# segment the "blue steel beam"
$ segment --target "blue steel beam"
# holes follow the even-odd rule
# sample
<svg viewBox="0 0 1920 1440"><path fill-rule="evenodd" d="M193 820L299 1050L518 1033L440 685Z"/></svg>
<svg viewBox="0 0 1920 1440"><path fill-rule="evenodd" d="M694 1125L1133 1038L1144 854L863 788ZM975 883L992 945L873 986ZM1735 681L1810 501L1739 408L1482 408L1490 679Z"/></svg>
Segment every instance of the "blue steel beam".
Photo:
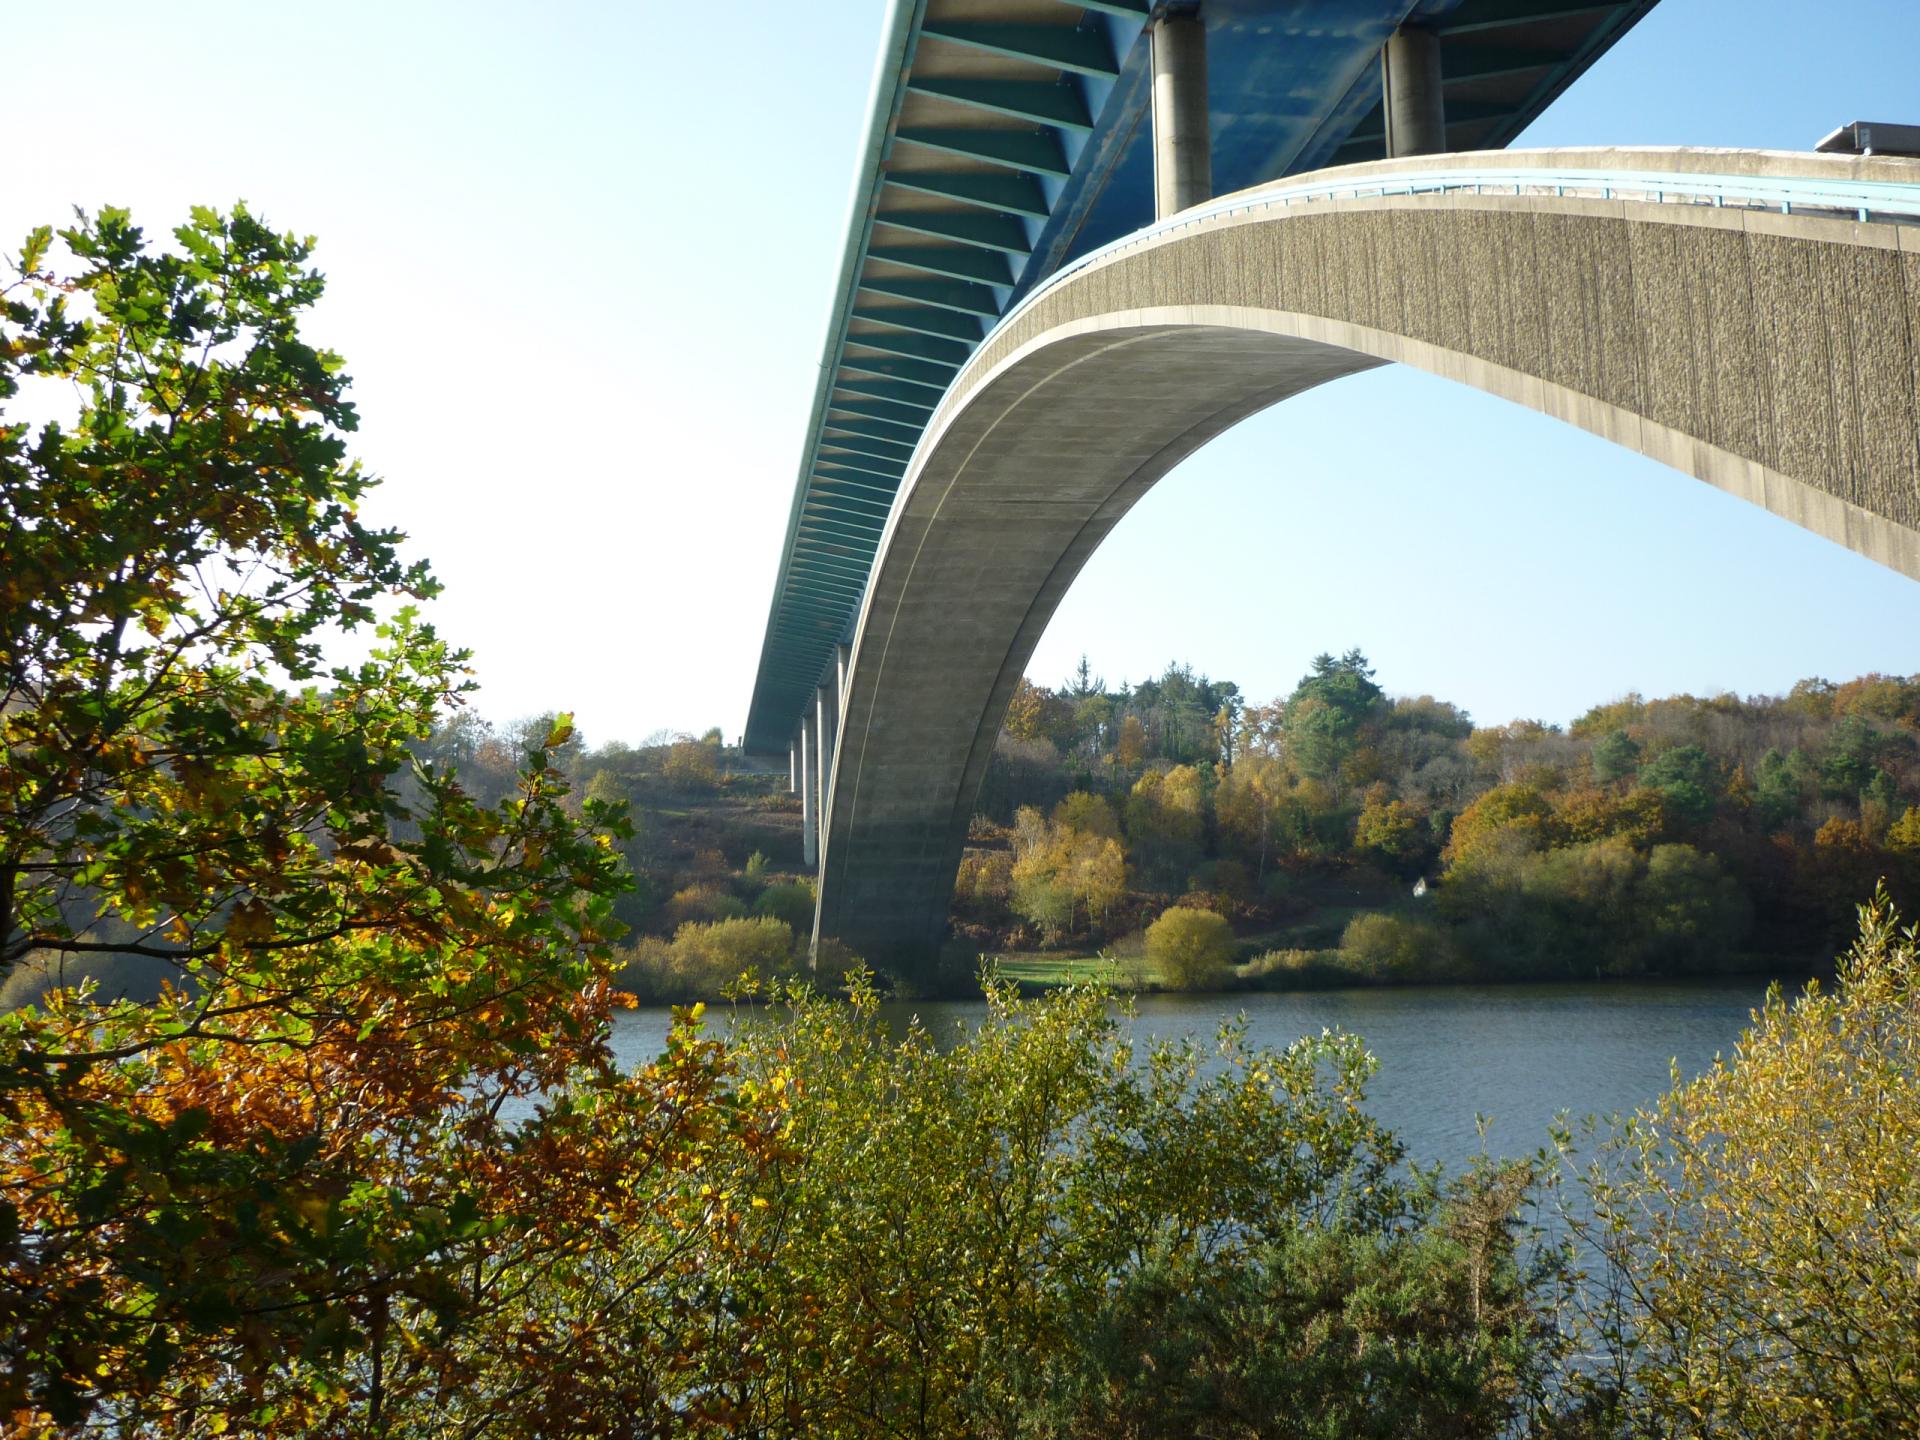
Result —
<svg viewBox="0 0 1920 1440"><path fill-rule="evenodd" d="M866 397L861 393L843 385L830 400L829 414L846 414L891 420L911 427L916 433L925 426L931 408Z"/></svg>
<svg viewBox="0 0 1920 1440"><path fill-rule="evenodd" d="M922 419L910 424L886 418L844 413L843 407L836 405L829 412L828 425L837 431L910 444L915 442L925 426Z"/></svg>
<svg viewBox="0 0 1920 1440"><path fill-rule="evenodd" d="M839 493L858 498L869 496L890 505L892 498L897 491L897 477L879 476L850 465L823 458L816 467L815 478L818 487L831 493Z"/></svg>
<svg viewBox="0 0 1920 1440"><path fill-rule="evenodd" d="M843 392L852 395L860 395L927 412L937 408L937 396L928 396L924 390L911 384L893 381L842 376L835 388L836 393Z"/></svg>
<svg viewBox="0 0 1920 1440"><path fill-rule="evenodd" d="M1120 69L1105 31L1081 25L1075 26L939 21L925 20L921 30L926 36L1014 58L1052 66L1066 72L1108 78L1117 75Z"/></svg>
<svg viewBox="0 0 1920 1440"><path fill-rule="evenodd" d="M824 432L828 439L824 441L847 453L874 459L897 461L903 466L911 459L912 446L847 432L845 427L829 421Z"/></svg>
<svg viewBox="0 0 1920 1440"><path fill-rule="evenodd" d="M855 455L837 454L823 455L818 463L823 472L832 467L829 479L845 475L848 480L863 478L891 499L896 492L905 467L896 465L886 469L890 462Z"/></svg>
<svg viewBox="0 0 1920 1440"><path fill-rule="evenodd" d="M886 305L856 305L853 311L854 318L889 325L938 338L959 340L965 343L970 354L972 346L978 343L984 332L978 316L958 313L938 307L890 304Z"/></svg>
<svg viewBox="0 0 1920 1440"><path fill-rule="evenodd" d="M991 287L950 280L929 280L892 277L863 278L860 288L872 294L908 300L970 315L997 318L1002 308Z"/></svg>
<svg viewBox="0 0 1920 1440"><path fill-rule="evenodd" d="M1041 183L1033 176L1023 172L992 173L894 169L888 171L888 183L898 188L954 200L998 212L1044 219L1050 212Z"/></svg>
<svg viewBox="0 0 1920 1440"><path fill-rule="evenodd" d="M857 346L945 368L950 374L960 366L971 353L973 346L962 342L948 341L904 331L890 330L864 330L847 336L848 347Z"/></svg>
<svg viewBox="0 0 1920 1440"><path fill-rule="evenodd" d="M970 247L913 245L909 246L875 245L868 252L872 259L933 274L1010 289L1014 282L1012 269L1005 255Z"/></svg>
<svg viewBox="0 0 1920 1440"><path fill-rule="evenodd" d="M1066 179L1072 173L1057 131L1047 128L1023 129L998 129L926 126L901 128L896 137L899 141L955 156L1000 163L1023 171Z"/></svg>
<svg viewBox="0 0 1920 1440"><path fill-rule="evenodd" d="M1077 84L1066 78L1054 83L1020 80L984 80L948 77L922 76L909 78L908 90L949 100L1011 118L1082 132L1092 131L1093 119Z"/></svg>
<svg viewBox="0 0 1920 1440"><path fill-rule="evenodd" d="M1031 249L1031 241L1025 225L1014 215L928 210L896 210L879 212L875 217L876 224L1025 257Z"/></svg>
<svg viewBox="0 0 1920 1440"><path fill-rule="evenodd" d="M847 373L909 383L931 393L936 401L951 382L954 367L888 355L850 355L843 349L840 366ZM849 337L843 344L854 345L860 343L858 337Z"/></svg>

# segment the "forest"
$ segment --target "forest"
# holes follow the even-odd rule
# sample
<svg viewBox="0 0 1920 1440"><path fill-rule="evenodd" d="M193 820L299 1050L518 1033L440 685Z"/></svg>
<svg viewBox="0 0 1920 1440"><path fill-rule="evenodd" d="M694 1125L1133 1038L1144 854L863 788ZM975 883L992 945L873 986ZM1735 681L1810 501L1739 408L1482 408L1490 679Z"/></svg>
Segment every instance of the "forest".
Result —
<svg viewBox="0 0 1920 1440"><path fill-rule="evenodd" d="M1115 984L1212 989L1757 972L1795 976L1825 969L1852 934L1857 901L1883 882L1897 904L1920 904L1920 676L1800 681L1785 696L1625 697L1597 705L1564 727L1526 720L1485 727L1445 700L1390 695L1360 652L1319 656L1291 692L1260 705L1181 664L1140 685L1109 690L1085 666L1060 688L1021 683L989 771L956 882L953 938L940 974L892 977L894 983L973 994L981 957L1110 956ZM647 1001L714 999L742 972L801 974L812 923L812 887L799 862L799 808L785 773L751 763L712 729L594 747L576 731L551 755L580 800L625 805L633 831L618 846L634 886L617 901L629 989ZM497 726L463 709L414 748L488 803L510 794L519 758L555 725L551 714ZM1206 955L1170 961L1173 930L1206 935ZM832 975L850 960L829 943L822 954Z"/></svg>
<svg viewBox="0 0 1920 1440"><path fill-rule="evenodd" d="M1082 668L1059 689L1021 685L990 772L956 891L956 918L985 943L1113 944L1169 903L1226 915L1242 933L1319 937L1257 957L1261 975L1298 981L1588 977L1802 966L1831 956L1850 931L1857 898L1880 880L1909 902L1920 879L1920 676L1801 681L1784 697L1621 697L1596 705L1564 727L1526 719L1486 727L1443 699L1389 695L1360 651L1318 656L1289 694L1248 705L1235 687L1172 665L1160 679L1111 693ZM1362 901L1337 935L1313 914L1341 894Z"/></svg>

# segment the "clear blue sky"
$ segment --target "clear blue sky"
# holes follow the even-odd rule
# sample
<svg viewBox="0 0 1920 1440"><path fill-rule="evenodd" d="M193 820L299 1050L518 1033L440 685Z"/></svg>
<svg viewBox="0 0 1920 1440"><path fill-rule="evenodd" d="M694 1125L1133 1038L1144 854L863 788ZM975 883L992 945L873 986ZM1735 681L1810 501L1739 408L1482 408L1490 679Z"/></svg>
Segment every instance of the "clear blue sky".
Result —
<svg viewBox="0 0 1920 1440"><path fill-rule="evenodd" d="M882 3L331 3L103 0L38 7L6 0L0 18L14 49L0 239L82 204L123 203L160 231L195 204L245 199L279 226L317 234L333 288L314 329L348 357L365 419L358 453L387 480L371 513L408 531L449 587L432 618L475 652L489 715L573 706L590 741L743 723L814 382L883 10ZM1083 651L1109 680L1143 678L1178 656L1260 698L1288 689L1317 650L1364 647L1389 690L1454 698L1485 722L1525 715L1561 720L1622 691L1780 691L1801 675L1920 670L1920 586L1674 472L1506 403L1397 367L1336 383L1251 420L1189 461L1148 496L1089 566L1035 656L1036 679L1062 678ZM1666 0L1524 137L1522 144L1683 143L1800 148L1852 118L1920 121L1920 7L1909 0Z"/></svg>

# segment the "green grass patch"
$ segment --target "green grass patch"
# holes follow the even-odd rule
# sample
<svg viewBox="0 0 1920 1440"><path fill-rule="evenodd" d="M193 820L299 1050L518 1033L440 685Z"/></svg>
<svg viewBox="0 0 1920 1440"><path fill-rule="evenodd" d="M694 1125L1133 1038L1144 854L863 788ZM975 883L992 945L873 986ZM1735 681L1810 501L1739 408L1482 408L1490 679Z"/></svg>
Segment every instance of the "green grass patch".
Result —
<svg viewBox="0 0 1920 1440"><path fill-rule="evenodd" d="M1115 962L1096 956L1067 956L1046 954L1017 953L995 957L1000 975L1024 986L1049 987L1097 982L1114 983L1120 978Z"/></svg>

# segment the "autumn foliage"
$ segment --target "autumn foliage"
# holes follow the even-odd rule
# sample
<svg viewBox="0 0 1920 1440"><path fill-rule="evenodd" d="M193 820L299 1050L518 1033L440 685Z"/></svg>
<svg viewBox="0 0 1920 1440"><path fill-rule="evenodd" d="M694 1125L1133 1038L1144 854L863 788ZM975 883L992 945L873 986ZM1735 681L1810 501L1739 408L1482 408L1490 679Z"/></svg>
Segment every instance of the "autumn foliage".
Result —
<svg viewBox="0 0 1920 1440"><path fill-rule="evenodd" d="M404 607L436 587L357 511L370 481L345 454L355 420L340 359L301 340L296 319L323 291L308 246L239 210L195 213L162 254L118 211L82 216L58 237L35 231L5 292L0 396L78 394L65 422L0 427L0 964L76 981L101 957L141 963L165 979L156 1004L109 1001L81 982L0 1019L0 1409L23 1434L91 1426L130 1435L371 1431L421 1395L470 1397L477 1433L594 1433L646 1406L650 1359L607 1380L591 1361L605 1339L577 1313L528 1314L526 1286L620 1247L624 1276L673 1265L694 1234L726 1230L726 1208L679 1190L679 1178L731 1124L715 1047L688 1037L640 1075L617 1074L605 1049L617 807L571 809L551 752L568 740L564 720L524 751L515 792L493 807L472 801L455 771L415 763L413 747L466 689L465 661ZM324 668L319 636L376 624L382 641L360 666Z"/></svg>

